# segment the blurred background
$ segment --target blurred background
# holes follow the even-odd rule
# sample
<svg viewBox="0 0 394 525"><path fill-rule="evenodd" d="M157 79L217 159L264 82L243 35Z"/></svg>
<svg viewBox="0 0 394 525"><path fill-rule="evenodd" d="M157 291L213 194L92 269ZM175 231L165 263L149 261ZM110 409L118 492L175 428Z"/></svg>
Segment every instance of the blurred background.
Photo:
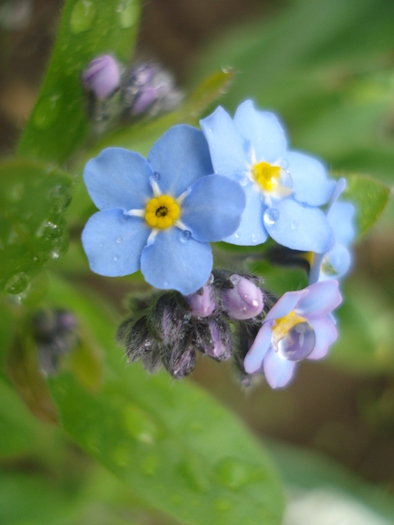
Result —
<svg viewBox="0 0 394 525"><path fill-rule="evenodd" d="M274 110L286 124L292 145L322 158L334 173L362 173L392 185L394 158L394 4L391 0L287 0L145 0L143 7L137 55L158 61L175 75L178 83L186 92L207 74L223 67L233 67L236 73L234 83L219 101L231 113L243 99L253 98L261 108ZM355 267L344 285L345 304L339 313L340 338L327 362L301 364L296 380L284 391L272 391L265 383L245 392L236 382L229 366L201 358L191 377L238 414L259 437L319 453L337 462L363 480L378 486L388 495L394 495L394 283L393 269L394 239L392 228L394 209L391 203L375 227L355 247ZM56 34L63 3L59 0L3 0L0 5L0 151L5 157L12 151L35 102ZM106 287L102 291L124 316L123 286ZM280 274L266 275L266 287L281 292L288 283L281 282ZM296 478L302 463L283 461L289 479ZM164 518L138 516L138 523L164 523ZM75 450L75 469L88 458ZM33 468L26 459L18 468ZM292 286L296 289L300 282L295 274ZM272 445L273 454L277 454L277 445ZM286 523L299 523L290 517Z"/></svg>

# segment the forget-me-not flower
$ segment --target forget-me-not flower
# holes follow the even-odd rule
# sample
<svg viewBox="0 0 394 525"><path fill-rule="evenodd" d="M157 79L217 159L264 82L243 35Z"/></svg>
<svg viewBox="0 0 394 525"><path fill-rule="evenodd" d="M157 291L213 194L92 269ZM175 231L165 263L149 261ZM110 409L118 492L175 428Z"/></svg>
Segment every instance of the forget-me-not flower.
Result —
<svg viewBox="0 0 394 525"><path fill-rule="evenodd" d="M332 311L343 301L336 280L314 283L303 290L285 293L267 314L253 344L246 356L244 362L245 371L250 374L263 371L267 381L272 388L284 387L292 379L296 366L296 362L305 359L322 359L326 354L329 347L337 338L337 329L331 315Z"/></svg>
<svg viewBox="0 0 394 525"><path fill-rule="evenodd" d="M319 281L330 279L337 279L343 277L350 269L352 262L352 258L349 246L355 236L355 228L353 223L355 212L354 206L348 202L338 202L338 199L346 187L346 180L342 177L336 184L336 188L331 198L328 206L326 212L327 219L333 230L335 239L333 244L327 252L320 254L313 254L309 280L310 284Z"/></svg>
<svg viewBox="0 0 394 525"><path fill-rule="evenodd" d="M201 128L208 142L215 173L220 173L240 182L245 192L247 202L240 226L235 233L224 240L239 245L250 245L264 243L269 235L279 244L296 250L311 251L318 253L326 252L332 243L333 233L325 215L318 207L327 203L334 190L335 182L327 179L324 166L316 159L299 152L288 150L286 136L276 116L272 113L256 111L251 100L247 100L238 107L233 120L222 107L218 107L215 112L200 122Z"/></svg>
<svg viewBox="0 0 394 525"><path fill-rule="evenodd" d="M186 125L179 125L170 129L152 146L146 161L140 154L120 148L108 148L87 163L84 172L84 180L91 198L100 211L90 218L82 234L82 242L92 270L101 275L114 277L131 274L140 269L147 282L158 289L174 289L185 295L195 292L209 279L213 264L212 254L209 242L219 241L230 235L238 228L242 212L245 206L245 196L240 184L226 177L214 174L206 141L201 131Z"/></svg>

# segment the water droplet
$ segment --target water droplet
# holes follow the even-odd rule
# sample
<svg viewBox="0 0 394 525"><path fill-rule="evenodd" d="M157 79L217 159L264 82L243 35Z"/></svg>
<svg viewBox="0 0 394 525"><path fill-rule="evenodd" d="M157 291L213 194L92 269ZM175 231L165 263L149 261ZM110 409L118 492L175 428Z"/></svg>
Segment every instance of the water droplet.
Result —
<svg viewBox="0 0 394 525"><path fill-rule="evenodd" d="M254 234L256 233L252 234L252 242L255 244L257 244L260 238L260 234Z"/></svg>
<svg viewBox="0 0 394 525"><path fill-rule="evenodd" d="M123 238L121 237L117 237L116 242L116 243L120 244L122 242Z"/></svg>
<svg viewBox="0 0 394 525"><path fill-rule="evenodd" d="M144 457L144 458L141 464L141 469L143 473L149 476L151 476L155 474L159 466L160 462L160 456L157 454L149 454Z"/></svg>
<svg viewBox="0 0 394 525"><path fill-rule="evenodd" d="M282 168L286 170L289 166L289 163L287 159L281 159L280 163L279 163Z"/></svg>
<svg viewBox="0 0 394 525"><path fill-rule="evenodd" d="M128 28L135 24L138 18L139 10L139 6L135 0L122 0L118 5L116 10L119 16L119 24L124 28Z"/></svg>
<svg viewBox="0 0 394 525"><path fill-rule="evenodd" d="M119 256L117 255L116 254L113 258L113 259L116 263L119 259Z"/></svg>
<svg viewBox="0 0 394 525"><path fill-rule="evenodd" d="M204 463L197 457L190 455L183 461L178 465L178 469L181 474L192 488L200 492L208 492L210 485L206 472L205 473Z"/></svg>
<svg viewBox="0 0 394 525"><path fill-rule="evenodd" d="M237 240L238 239L240 238L240 234L236 233L235 232L234 236Z"/></svg>
<svg viewBox="0 0 394 525"><path fill-rule="evenodd" d="M153 178L157 183L160 179L160 174L158 172L154 172L152 178L153 176Z"/></svg>
<svg viewBox="0 0 394 525"><path fill-rule="evenodd" d="M115 449L112 454L112 457L114 461L119 467L123 468L127 467L130 461L130 452L129 448L130 447L125 444Z"/></svg>
<svg viewBox="0 0 394 525"><path fill-rule="evenodd" d="M21 200L23 195L24 190L24 186L23 183L16 183L12 188L9 196L11 200L16 202Z"/></svg>
<svg viewBox="0 0 394 525"><path fill-rule="evenodd" d="M253 306L255 307L259 306L259 302L257 300L253 300L252 303Z"/></svg>
<svg viewBox="0 0 394 525"><path fill-rule="evenodd" d="M61 97L58 95L54 95L45 97L39 100L33 114L32 119L33 122L36 127L42 130L48 129L56 119L59 112L60 106L59 101Z"/></svg>
<svg viewBox="0 0 394 525"><path fill-rule="evenodd" d="M248 177L243 177L239 182L242 187L245 187L249 182L250 181Z"/></svg>
<svg viewBox="0 0 394 525"><path fill-rule="evenodd" d="M147 413L132 404L129 404L124 411L124 423L127 430L133 438L141 442L151 445L156 441L158 432L157 426Z"/></svg>
<svg viewBox="0 0 394 525"><path fill-rule="evenodd" d="M73 33L77 34L88 30L92 27L96 14L96 8L92 0L78 0L75 5L71 13L70 20L70 28Z"/></svg>
<svg viewBox="0 0 394 525"><path fill-rule="evenodd" d="M235 490L250 482L257 481L263 479L263 475L259 468L247 464L242 460L234 458L225 458L216 465L215 472L219 480L228 487Z"/></svg>
<svg viewBox="0 0 394 525"><path fill-rule="evenodd" d="M236 285L240 282L241 278L241 276L237 274L232 274L229 279L231 283L235 286Z"/></svg>
<svg viewBox="0 0 394 525"><path fill-rule="evenodd" d="M190 240L192 235L190 231L186 230L184 230L181 232L180 241L184 243Z"/></svg>
<svg viewBox="0 0 394 525"><path fill-rule="evenodd" d="M316 340L315 333L311 325L306 321L296 324L283 334L283 330L277 330L278 336L277 335L275 329L273 330L272 343L273 348L281 358L291 361L299 361L304 359L311 354L315 346Z"/></svg>
<svg viewBox="0 0 394 525"><path fill-rule="evenodd" d="M11 294L19 294L25 290L29 283L29 279L25 272L19 272L15 274L10 278L9 278L5 285L5 291Z"/></svg>
<svg viewBox="0 0 394 525"><path fill-rule="evenodd" d="M55 250L54 250L50 253L50 257L53 259L58 259L59 257L59 252L58 252Z"/></svg>
<svg viewBox="0 0 394 525"><path fill-rule="evenodd" d="M292 230L293 230L297 229L299 225L299 221L297 220L295 220L291 222L291 226L290 224Z"/></svg>
<svg viewBox="0 0 394 525"><path fill-rule="evenodd" d="M264 222L269 225L274 225L277 221L279 218L279 211L275 208L267 208L264 214Z"/></svg>

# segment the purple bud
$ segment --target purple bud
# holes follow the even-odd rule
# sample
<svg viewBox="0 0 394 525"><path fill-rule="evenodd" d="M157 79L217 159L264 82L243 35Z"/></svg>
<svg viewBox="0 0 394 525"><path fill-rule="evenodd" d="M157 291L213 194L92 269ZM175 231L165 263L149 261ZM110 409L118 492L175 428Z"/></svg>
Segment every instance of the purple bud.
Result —
<svg viewBox="0 0 394 525"><path fill-rule="evenodd" d="M250 280L234 273L229 279L233 286L232 288L223 288L222 293L223 309L231 318L239 320L244 320L252 318L260 314L263 308L264 304L262 291Z"/></svg>
<svg viewBox="0 0 394 525"><path fill-rule="evenodd" d="M231 348L228 348L222 339L219 328L216 322L212 321L209 324L209 329L211 334L212 346L211 348L207 348L205 353L211 357L215 359L220 361L229 359L231 356Z"/></svg>
<svg viewBox="0 0 394 525"><path fill-rule="evenodd" d="M211 316L217 306L212 298L210 285L204 285L202 289L202 293L199 293L199 291L185 297L185 298L191 309L191 315L198 317L206 317Z"/></svg>
<svg viewBox="0 0 394 525"><path fill-rule="evenodd" d="M132 115L139 115L147 110L158 98L158 93L155 87L150 86L146 86L141 88L137 97L132 107Z"/></svg>
<svg viewBox="0 0 394 525"><path fill-rule="evenodd" d="M92 60L82 74L82 81L86 90L93 92L98 100L103 100L119 87L120 83L121 75L119 66L116 60L110 55L102 55Z"/></svg>

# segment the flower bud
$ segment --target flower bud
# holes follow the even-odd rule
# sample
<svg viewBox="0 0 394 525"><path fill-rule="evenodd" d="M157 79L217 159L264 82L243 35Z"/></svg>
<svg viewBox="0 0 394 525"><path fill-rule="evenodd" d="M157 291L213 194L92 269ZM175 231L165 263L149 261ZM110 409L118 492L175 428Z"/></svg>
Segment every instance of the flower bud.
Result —
<svg viewBox="0 0 394 525"><path fill-rule="evenodd" d="M158 94L156 88L151 86L147 86L143 88L142 87L136 98L132 107L132 114L136 116L141 114L148 110L152 105L158 98Z"/></svg>
<svg viewBox="0 0 394 525"><path fill-rule="evenodd" d="M198 325L196 330L197 334L196 341L196 346L201 352L218 361L228 360L232 354L232 340L229 326L220 318L215 318L206 323L202 323Z"/></svg>
<svg viewBox="0 0 394 525"><path fill-rule="evenodd" d="M156 352L156 342L151 334L148 326L147 317L144 316L135 322L131 319L128 319L119 326L117 333L117 340L125 346L127 356L130 361L135 361L142 357L146 353Z"/></svg>
<svg viewBox="0 0 394 525"><path fill-rule="evenodd" d="M116 60L110 55L101 55L92 60L82 74L82 82L86 90L92 92L98 100L103 100L111 95L120 85L121 74L119 66Z"/></svg>
<svg viewBox="0 0 394 525"><path fill-rule="evenodd" d="M260 314L263 308L264 304L262 291L250 279L234 274L228 279L232 285L232 287L222 287L222 295L223 309L231 319L244 320L253 318Z"/></svg>
<svg viewBox="0 0 394 525"><path fill-rule="evenodd" d="M183 341L179 343L167 348L167 352L162 355L162 360L165 367L170 374L176 379L180 379L190 374L194 369L196 365L196 353L193 347L189 344L185 345Z"/></svg>
<svg viewBox="0 0 394 525"><path fill-rule="evenodd" d="M191 314L194 316L203 318L212 315L216 307L215 301L212 298L212 293L210 285L204 285L201 289L194 293L185 297L185 298L191 309Z"/></svg>

